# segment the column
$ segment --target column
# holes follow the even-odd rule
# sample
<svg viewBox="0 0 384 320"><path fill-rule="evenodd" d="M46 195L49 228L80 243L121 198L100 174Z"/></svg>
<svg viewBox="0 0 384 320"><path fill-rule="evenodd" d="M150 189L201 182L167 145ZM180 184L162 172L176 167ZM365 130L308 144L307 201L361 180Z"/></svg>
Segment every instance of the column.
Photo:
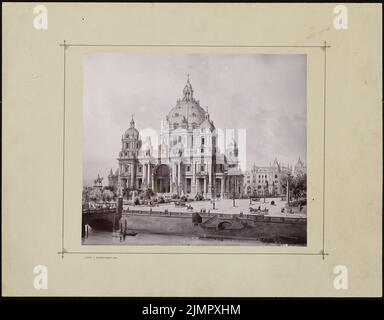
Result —
<svg viewBox="0 0 384 320"><path fill-rule="evenodd" d="M194 165L195 171L195 185L196 193L201 192L201 190L199 190L199 184L198 186L199 180L196 176L197 170L198 167L196 162Z"/></svg>
<svg viewBox="0 0 384 320"><path fill-rule="evenodd" d="M214 186L215 180L212 180L212 163L209 163L207 164L208 168L208 194L212 195L212 187Z"/></svg>
<svg viewBox="0 0 384 320"><path fill-rule="evenodd" d="M171 181L171 186L174 182L175 176L175 168L174 163L170 163L170 167L171 175L170 179Z"/></svg>
<svg viewBox="0 0 384 320"><path fill-rule="evenodd" d="M206 184L207 181L205 177L204 178L204 194L206 197L207 191L207 182Z"/></svg>
<svg viewBox="0 0 384 320"><path fill-rule="evenodd" d="M131 171L130 169L131 173L130 171L131 176L130 179L131 177L130 185L132 189L134 186L134 164L131 164L130 167Z"/></svg>
<svg viewBox="0 0 384 320"><path fill-rule="evenodd" d="M180 188L181 176L181 164L182 163L178 162L178 185Z"/></svg>
<svg viewBox="0 0 384 320"><path fill-rule="evenodd" d="M143 180L142 185L143 183L145 189L147 186L147 173L146 166L147 166L144 162L143 167Z"/></svg>
<svg viewBox="0 0 384 320"><path fill-rule="evenodd" d="M121 176L119 173L118 180L118 195L121 196L123 195L122 190L122 185Z"/></svg>
<svg viewBox="0 0 384 320"><path fill-rule="evenodd" d="M212 168L210 163L207 163L208 180L208 190L207 190L210 195L212 194Z"/></svg>
<svg viewBox="0 0 384 320"><path fill-rule="evenodd" d="M224 175L221 179L221 199L225 198L224 197Z"/></svg>
<svg viewBox="0 0 384 320"><path fill-rule="evenodd" d="M191 164L192 168L192 174L191 189L191 193L194 194L197 192L196 187L196 170L195 163L193 163Z"/></svg>
<svg viewBox="0 0 384 320"><path fill-rule="evenodd" d="M146 170L146 179L147 187L149 187L150 173L150 166L148 162Z"/></svg>
<svg viewBox="0 0 384 320"><path fill-rule="evenodd" d="M175 172L174 163L170 163L170 191L172 193L174 193L174 182Z"/></svg>
<svg viewBox="0 0 384 320"><path fill-rule="evenodd" d="M152 188L151 178L152 176L152 167L150 163L148 163L148 174L147 178L148 182L148 187L151 188Z"/></svg>

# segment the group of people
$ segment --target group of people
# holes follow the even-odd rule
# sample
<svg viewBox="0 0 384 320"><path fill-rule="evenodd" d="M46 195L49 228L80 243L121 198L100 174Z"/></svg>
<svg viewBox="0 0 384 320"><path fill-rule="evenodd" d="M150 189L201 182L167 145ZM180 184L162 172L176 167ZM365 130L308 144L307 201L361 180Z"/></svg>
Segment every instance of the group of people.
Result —
<svg viewBox="0 0 384 320"><path fill-rule="evenodd" d="M268 213L269 211L269 209L267 208L261 209L261 205L260 207L259 205L257 209L251 207L249 208L251 213L254 212L261 212Z"/></svg>
<svg viewBox="0 0 384 320"><path fill-rule="evenodd" d="M116 204L114 203L99 203L89 202L89 209L111 209L116 208Z"/></svg>

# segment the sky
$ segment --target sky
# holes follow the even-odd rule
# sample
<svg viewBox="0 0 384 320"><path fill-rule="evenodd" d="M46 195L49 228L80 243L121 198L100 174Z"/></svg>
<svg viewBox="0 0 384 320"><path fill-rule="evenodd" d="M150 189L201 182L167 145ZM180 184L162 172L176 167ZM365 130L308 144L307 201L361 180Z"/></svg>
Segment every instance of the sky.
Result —
<svg viewBox="0 0 384 320"><path fill-rule="evenodd" d="M280 163L295 165L299 157L306 163L306 119L307 115L306 96L306 55L290 54L140 54L114 53L89 53L84 58L83 136L83 185L91 185L99 173L104 179L104 184L107 184L107 177L111 168L115 171L117 167L117 157L121 147L121 136L129 126L133 113L136 128L140 130L151 128L160 132L160 123L182 97L182 91L186 83L188 73L194 92L194 96L205 110L208 106L210 117L216 127L222 129L244 129L246 133L246 169L253 165L266 166L273 162L276 157Z"/></svg>

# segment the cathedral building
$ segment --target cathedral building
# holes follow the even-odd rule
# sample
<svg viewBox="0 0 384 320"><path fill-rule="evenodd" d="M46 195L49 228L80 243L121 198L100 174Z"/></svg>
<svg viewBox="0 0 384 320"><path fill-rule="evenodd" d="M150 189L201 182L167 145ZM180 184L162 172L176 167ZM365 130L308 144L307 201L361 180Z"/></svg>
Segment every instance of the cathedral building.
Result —
<svg viewBox="0 0 384 320"><path fill-rule="evenodd" d="M209 115L208 108L204 110L194 96L194 91L188 77L187 82L182 92L182 97L170 111L161 125L158 149L155 150L149 137L143 142L132 116L130 126L121 137L121 150L118 156L118 169L113 173L112 168L108 177L109 185L115 187L121 195L126 190L143 190L152 189L155 193L186 195L193 197L199 194L206 198L219 197L223 198L243 195L243 174L239 167L238 153L238 147L234 138L223 150L219 150L218 143L218 135L214 124Z"/></svg>

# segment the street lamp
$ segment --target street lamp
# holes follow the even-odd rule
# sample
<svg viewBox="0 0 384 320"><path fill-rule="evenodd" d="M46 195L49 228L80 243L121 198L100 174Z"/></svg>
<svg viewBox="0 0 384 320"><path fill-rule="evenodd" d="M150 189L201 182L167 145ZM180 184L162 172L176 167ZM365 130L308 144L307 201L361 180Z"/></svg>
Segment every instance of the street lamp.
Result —
<svg viewBox="0 0 384 320"><path fill-rule="evenodd" d="M233 191L233 207L237 206L235 204L235 189L236 185L234 180L232 183L233 189L232 187Z"/></svg>
<svg viewBox="0 0 384 320"><path fill-rule="evenodd" d="M214 211L215 209L215 189L216 179L215 175L214 170L212 170L211 177L211 189L212 203L212 207ZM213 164L212 167L214 166Z"/></svg>
<svg viewBox="0 0 384 320"><path fill-rule="evenodd" d="M289 173L288 172L287 179L287 204L289 208L290 202L290 193L289 186L291 178L291 174Z"/></svg>

